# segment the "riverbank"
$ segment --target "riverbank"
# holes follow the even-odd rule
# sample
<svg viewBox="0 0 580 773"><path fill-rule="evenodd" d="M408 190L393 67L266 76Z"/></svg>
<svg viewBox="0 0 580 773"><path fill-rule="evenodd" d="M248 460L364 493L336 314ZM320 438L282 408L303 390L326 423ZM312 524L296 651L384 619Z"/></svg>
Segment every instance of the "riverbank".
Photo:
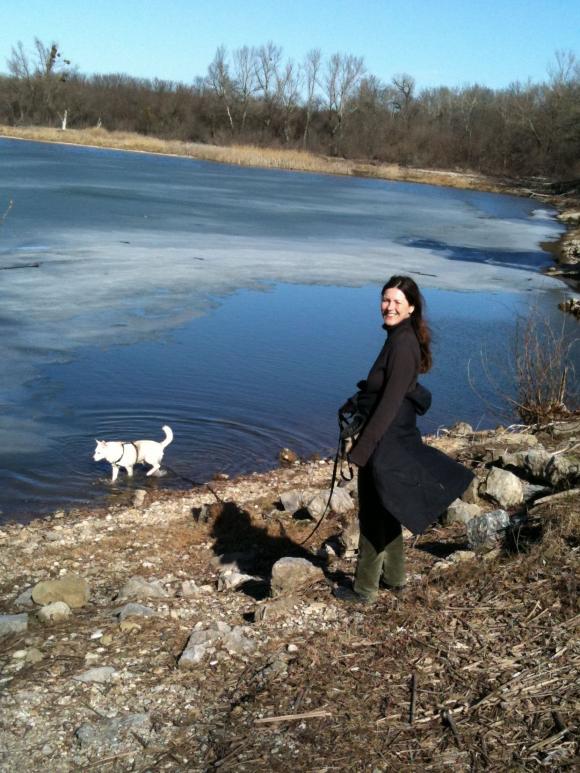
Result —
<svg viewBox="0 0 580 773"><path fill-rule="evenodd" d="M538 203L552 206L561 212L560 219L568 229L557 242L545 246L557 264L547 272L560 278L574 290L579 290L578 265L580 261L580 230L577 226L580 215L580 195L577 190L554 192L547 181L500 179L474 173L404 167L398 165L329 157L298 150L262 148L253 146L221 146L162 139L130 132L110 132L102 128L60 130L47 127L17 127L0 125L0 138L64 144L142 153L167 155L241 166L323 174L374 178L390 181L417 183L468 190L515 195L536 199Z"/></svg>
<svg viewBox="0 0 580 773"><path fill-rule="evenodd" d="M60 513L24 526L6 525L0 529L0 612L11 620L0 617L1 713L0 769L7 770L212 770L229 771L393 769L401 770L506 769L511 766L572 768L577 752L579 652L574 634L579 621L575 574L580 541L578 419L553 424L542 432L500 430L476 433L463 424L428 440L473 469L478 481L449 511L445 520L417 539L406 534L409 588L402 597L384 590L376 606L362 611L337 602L330 589L352 574L356 555L356 490L352 485L341 489L330 514L305 546L332 475L330 461L291 461L279 469L176 493L136 492L133 505ZM495 534L487 514L503 505L510 527Z"/></svg>
<svg viewBox="0 0 580 773"><path fill-rule="evenodd" d="M162 139L130 132L110 132L105 129L68 129L64 132L60 129L44 127L20 127L0 126L0 137L130 151L175 156L242 166L338 175L368 177L395 181L412 182L491 192L503 192L509 190L509 186L499 181L480 175L440 170L414 169L391 164L372 163L324 156L298 150L276 149L237 145L221 146Z"/></svg>

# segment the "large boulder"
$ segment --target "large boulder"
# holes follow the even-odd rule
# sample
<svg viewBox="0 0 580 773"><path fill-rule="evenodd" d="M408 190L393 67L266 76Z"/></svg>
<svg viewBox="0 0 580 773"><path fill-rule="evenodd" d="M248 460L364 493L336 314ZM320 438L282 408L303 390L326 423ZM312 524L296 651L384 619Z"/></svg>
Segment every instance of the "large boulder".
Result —
<svg viewBox="0 0 580 773"><path fill-rule="evenodd" d="M272 568L271 593L273 597L279 596L305 588L324 580L324 575L321 569L304 558L294 557L284 557L276 562Z"/></svg>
<svg viewBox="0 0 580 773"><path fill-rule="evenodd" d="M58 601L65 602L70 608L79 608L85 606L89 600L90 590L88 583L83 577L71 574L58 579L40 582L32 589L32 598L35 603L43 606Z"/></svg>
<svg viewBox="0 0 580 773"><path fill-rule="evenodd" d="M501 508L506 508L521 504L523 500L523 489L521 480L511 472L494 467L490 471L483 485L483 492L489 497L499 504Z"/></svg>

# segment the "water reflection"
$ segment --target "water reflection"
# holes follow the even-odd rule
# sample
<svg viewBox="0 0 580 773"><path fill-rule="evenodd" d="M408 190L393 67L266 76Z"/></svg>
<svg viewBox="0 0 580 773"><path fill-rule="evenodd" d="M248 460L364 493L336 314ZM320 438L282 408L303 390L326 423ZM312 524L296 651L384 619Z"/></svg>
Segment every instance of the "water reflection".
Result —
<svg viewBox="0 0 580 773"><path fill-rule="evenodd" d="M561 284L533 270L546 259L537 244L556 237L559 228L527 200L425 186L226 167L188 160L0 140L0 199L15 199L0 238L0 265L22 266L2 273L3 301L0 323L2 464L5 474L0 503L4 516L49 505L94 499L108 490L101 479L109 475L90 461L94 438L157 437L162 423L171 424L177 436L168 453L177 471L199 480L218 470L243 471L270 466L280 445L290 445L302 453L329 450L335 442L334 409L368 367L383 334L374 317L377 287L394 271L414 274L427 293L437 337L438 368L431 377L438 399L428 429L462 418L481 425L492 420L465 383L466 362L483 339L499 345L509 338L514 316L530 292L557 293Z"/></svg>

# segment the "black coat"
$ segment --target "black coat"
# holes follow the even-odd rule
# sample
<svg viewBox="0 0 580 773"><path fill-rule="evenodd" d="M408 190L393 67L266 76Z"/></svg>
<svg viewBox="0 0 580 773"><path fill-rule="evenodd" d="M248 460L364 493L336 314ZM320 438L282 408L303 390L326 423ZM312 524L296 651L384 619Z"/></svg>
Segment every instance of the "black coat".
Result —
<svg viewBox="0 0 580 773"><path fill-rule="evenodd" d="M424 445L416 423L417 414L425 413L430 404L430 394L417 384L420 360L419 344L410 321L406 320L389 331L387 340L371 369L366 382L361 382L362 390L376 395L375 406L350 455L351 460L359 466L370 465L373 481L382 504L399 522L416 534L421 533L445 511L452 501L461 496L474 477L471 471L434 448Z"/></svg>

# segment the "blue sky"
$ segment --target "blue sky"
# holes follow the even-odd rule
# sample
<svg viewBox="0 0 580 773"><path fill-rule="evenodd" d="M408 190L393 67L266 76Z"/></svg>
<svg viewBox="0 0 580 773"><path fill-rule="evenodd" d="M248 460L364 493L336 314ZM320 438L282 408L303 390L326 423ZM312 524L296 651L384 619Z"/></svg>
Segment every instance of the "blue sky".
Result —
<svg viewBox="0 0 580 773"><path fill-rule="evenodd" d="M401 71L412 74L420 87L441 85L456 86L475 82L498 89L516 80L542 81L556 49L573 50L580 59L580 0L295 0L284 2L273 0L30 0L3 0L0 33L0 72L7 72L6 61L18 40L31 49L35 35L47 43L57 40L64 55L84 73L122 72L139 77L156 77L188 83L205 73L218 45L224 44L229 50L245 45L259 45L270 40L283 47L285 57L300 61L308 50L318 46L325 57L337 51L363 56L368 71L385 81Z"/></svg>

